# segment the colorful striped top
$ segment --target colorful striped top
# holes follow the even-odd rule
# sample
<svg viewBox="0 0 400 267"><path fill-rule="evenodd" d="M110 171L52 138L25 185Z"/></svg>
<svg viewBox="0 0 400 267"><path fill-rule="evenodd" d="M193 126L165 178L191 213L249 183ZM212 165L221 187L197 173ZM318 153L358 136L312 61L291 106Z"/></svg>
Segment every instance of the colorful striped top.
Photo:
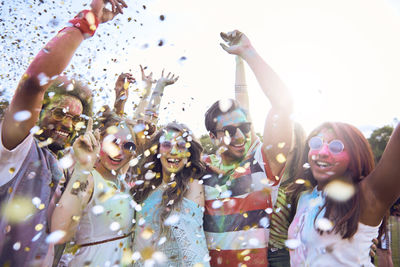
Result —
<svg viewBox="0 0 400 267"><path fill-rule="evenodd" d="M244 160L235 168L225 173L211 171L203 178L206 200L205 204L204 229L211 258L210 266L238 266L242 264L248 266L266 266L269 231L269 215L272 211L273 204L276 200L280 178L273 176L269 166L262 152L262 143L258 141L249 150ZM207 158L206 162L210 164L212 159Z"/></svg>
<svg viewBox="0 0 400 267"><path fill-rule="evenodd" d="M287 197L285 192L285 188L280 187L278 191L278 195L277 200L275 204L274 211L270 217L270 226L269 249L282 249L286 247L285 242L288 238L288 229L290 224L292 220L291 215L290 205L287 201Z"/></svg>

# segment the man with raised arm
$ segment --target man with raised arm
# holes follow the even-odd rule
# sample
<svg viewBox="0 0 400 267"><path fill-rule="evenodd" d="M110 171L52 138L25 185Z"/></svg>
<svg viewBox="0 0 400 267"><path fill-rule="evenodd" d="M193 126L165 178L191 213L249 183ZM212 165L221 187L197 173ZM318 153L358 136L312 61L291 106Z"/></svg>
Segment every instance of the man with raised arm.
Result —
<svg viewBox="0 0 400 267"><path fill-rule="evenodd" d="M292 110L292 101L289 91L273 70L262 59L244 34L236 30L226 34L221 32L221 36L228 45L221 44L222 48L230 54L236 55L243 59L250 67L254 73L264 93L270 101L272 107L266 117L262 143L254 132L248 112L248 100L241 91L246 89L244 75L239 77L237 72L235 91L236 100L218 101L209 108L205 116L205 124L212 140L219 147L216 155L211 155L205 159L209 167L209 174L204 177L205 196L206 200L204 222L204 227L211 258L211 266L238 266L242 264L249 266L267 266L267 251L269 231L269 215L272 211L284 166L286 157L291 147L292 137L292 123L290 117ZM240 60L236 64L242 64Z"/></svg>
<svg viewBox="0 0 400 267"><path fill-rule="evenodd" d="M52 85L52 80L64 70L80 44L84 39L93 36L99 24L110 20L127 6L123 0L111 0L105 1L111 3L112 11L105 9L103 0L93 0L91 4L91 10L84 10L70 21L70 26L63 29L39 52L22 77L15 92L14 96L1 124L0 165L0 203L2 207L2 214L0 218L0 265L13 266L35 266L42 265L48 248L48 243L55 242L48 239L49 219L51 215L57 184L63 176L61 171L58 167L55 153L63 149L74 133L74 128L82 121L81 113L90 114L91 110L90 101L91 95L89 91L74 81L70 81L62 77L56 79L56 83ZM35 126L38 120L40 128L38 140L33 137L33 133L39 131ZM46 90L50 88L55 93L49 94ZM65 93L64 88L71 92Z"/></svg>

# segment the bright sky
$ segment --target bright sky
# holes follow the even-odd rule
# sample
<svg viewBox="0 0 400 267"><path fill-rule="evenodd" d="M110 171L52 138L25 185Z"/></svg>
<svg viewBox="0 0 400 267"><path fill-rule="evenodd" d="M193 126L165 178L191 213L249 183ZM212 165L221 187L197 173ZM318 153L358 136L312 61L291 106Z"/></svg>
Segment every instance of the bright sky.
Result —
<svg viewBox="0 0 400 267"><path fill-rule="evenodd" d="M111 105L114 98L113 89L117 74L130 71L140 80L139 64L146 65L158 78L163 68L180 76L177 83L166 88L161 110L161 123L173 120L185 123L199 136L205 133L204 113L215 100L234 96L234 57L221 50L219 32L239 29L247 35L260 54L280 76L292 92L295 104L294 118L308 131L327 120L342 121L354 124L367 134L375 127L392 124L394 118L400 118L399 100L400 96L400 3L395 0L338 0L332 1L310 0L248 0L205 0L201 1L185 0L158 0L128 1L129 7L122 16L107 25L101 25L95 37L83 43L71 63L74 67L68 67L69 72L80 74L82 80L91 81L91 87L96 95L96 107L106 103ZM53 35L89 1L56 0L41 4L39 0L3 1L0 7L1 29L0 52L1 79L0 90L4 91L4 97L10 99L20 77L34 56ZM262 132L264 121L270 105L248 67L247 73L250 96L251 112L257 132ZM136 101L136 92L131 92L129 102ZM160 15L166 16L164 22L159 19ZM159 40L163 40L163 46L158 46Z"/></svg>

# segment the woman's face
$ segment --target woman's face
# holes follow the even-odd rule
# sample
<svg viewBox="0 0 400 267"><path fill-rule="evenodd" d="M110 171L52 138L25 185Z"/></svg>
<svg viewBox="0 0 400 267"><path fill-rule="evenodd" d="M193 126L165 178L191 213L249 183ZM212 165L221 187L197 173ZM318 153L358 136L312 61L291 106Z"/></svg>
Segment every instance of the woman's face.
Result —
<svg viewBox="0 0 400 267"><path fill-rule="evenodd" d="M188 161L190 154L188 147L187 149L187 144L186 140L182 137L180 132L171 130L166 131L160 138L159 143L159 150L161 155L160 159L162 166L162 170L170 174L173 173L177 173L182 170Z"/></svg>
<svg viewBox="0 0 400 267"><path fill-rule="evenodd" d="M126 127L124 128L118 127L117 133L105 135L102 141L99 159L101 164L108 170L119 170L129 162L131 158L135 153L136 146L132 139L131 133Z"/></svg>
<svg viewBox="0 0 400 267"><path fill-rule="evenodd" d="M330 129L322 129L317 136L310 139L309 143L310 149L308 155L308 160L313 175L320 186L326 184L334 178L343 177L348 169L350 159L349 155L344 146L342 140L338 140L334 132Z"/></svg>

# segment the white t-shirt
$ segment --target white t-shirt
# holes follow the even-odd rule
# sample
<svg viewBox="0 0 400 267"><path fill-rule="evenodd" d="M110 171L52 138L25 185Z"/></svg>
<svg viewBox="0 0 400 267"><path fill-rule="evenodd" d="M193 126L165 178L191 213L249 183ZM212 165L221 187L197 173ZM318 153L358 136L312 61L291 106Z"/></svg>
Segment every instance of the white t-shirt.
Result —
<svg viewBox="0 0 400 267"><path fill-rule="evenodd" d="M3 146L2 139L2 123L0 123L0 187L7 183L17 174L26 158L28 154L32 144L34 140L33 134L29 134L20 144L13 149L9 150Z"/></svg>

